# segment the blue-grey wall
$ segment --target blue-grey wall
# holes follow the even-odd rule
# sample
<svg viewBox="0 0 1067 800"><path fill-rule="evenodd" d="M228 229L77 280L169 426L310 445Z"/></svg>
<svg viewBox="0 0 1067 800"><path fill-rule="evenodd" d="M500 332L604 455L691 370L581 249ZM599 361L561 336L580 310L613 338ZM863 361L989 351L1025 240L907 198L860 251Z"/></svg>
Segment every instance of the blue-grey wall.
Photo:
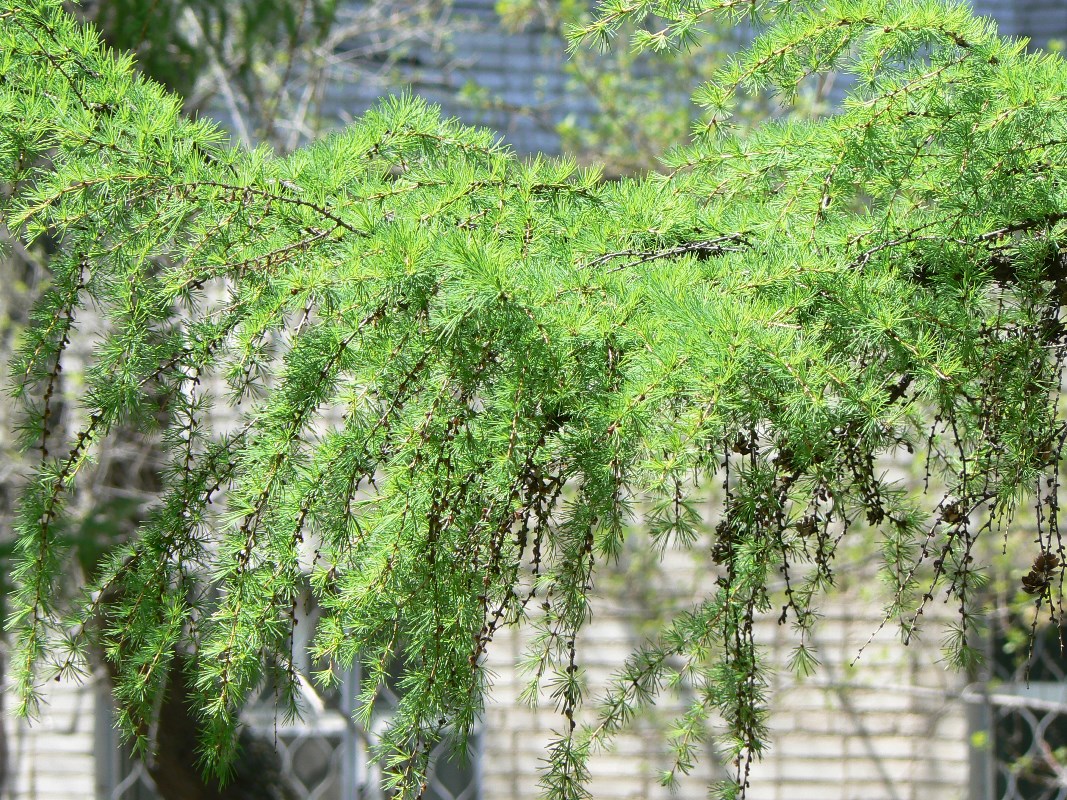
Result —
<svg viewBox="0 0 1067 800"><path fill-rule="evenodd" d="M589 112L594 102L587 93L569 87L562 66L566 55L559 39L535 28L516 33L505 32L498 23L493 0L454 0L454 17L471 23L452 35L450 52L412 51L403 69L418 94L441 104L447 114L454 115L469 123L486 125L500 132L517 151L555 153L559 151L559 139L553 130L554 123L570 113L581 117ZM996 18L1003 35L1030 37L1034 47L1045 47L1050 39L1067 39L1067 0L975 0L976 12ZM323 115L339 124L359 115L382 93L399 90L401 83L391 87L374 81L330 84L325 98ZM498 110L478 110L456 99L457 90L470 83L480 85L502 103ZM536 113L525 113L524 109L534 109Z"/></svg>
<svg viewBox="0 0 1067 800"><path fill-rule="evenodd" d="M974 5L976 11L981 14L990 16L998 20L1001 34L1030 38L1032 47L1045 48L1050 39L1067 40L1067 0L975 0Z"/></svg>

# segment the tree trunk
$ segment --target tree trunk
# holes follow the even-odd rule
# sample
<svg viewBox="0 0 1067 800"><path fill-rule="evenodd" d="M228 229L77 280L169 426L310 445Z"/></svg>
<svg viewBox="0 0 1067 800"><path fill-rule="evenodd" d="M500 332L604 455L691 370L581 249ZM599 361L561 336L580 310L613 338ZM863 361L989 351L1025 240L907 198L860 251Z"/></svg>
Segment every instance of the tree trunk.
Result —
<svg viewBox="0 0 1067 800"><path fill-rule="evenodd" d="M190 688L179 658L174 660L156 727L154 760L147 768L161 800L300 800L282 771L281 758L271 742L245 728L241 731L238 751L231 776L223 786L211 775L206 776L198 766L197 744L199 739L197 721L189 705Z"/></svg>

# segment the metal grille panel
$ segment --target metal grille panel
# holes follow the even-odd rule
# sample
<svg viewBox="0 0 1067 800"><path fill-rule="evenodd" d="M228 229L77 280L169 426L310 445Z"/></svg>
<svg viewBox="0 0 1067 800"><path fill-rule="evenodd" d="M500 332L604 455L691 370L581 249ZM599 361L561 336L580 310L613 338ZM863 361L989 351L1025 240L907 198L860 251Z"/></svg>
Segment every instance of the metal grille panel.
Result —
<svg viewBox="0 0 1067 800"><path fill-rule="evenodd" d="M973 800L1067 800L1067 657L1061 648L1059 628L1047 627L1038 630L1031 651L1026 633L1028 626L1012 615L1001 614L994 617L986 670L979 690L967 693L966 699L975 704L977 729L972 741L976 744L972 786Z"/></svg>
<svg viewBox="0 0 1067 800"><path fill-rule="evenodd" d="M263 742L273 743L278 753L282 773L294 796L304 800L390 800L390 796L381 790L381 767L370 757L400 700L393 686L380 686L370 726L365 728L355 722L355 700L359 695L359 669L350 670L336 688L322 692L308 680L312 666L306 658L296 665L302 678L301 719L284 725L278 718L276 693L267 686L242 714L250 732ZM432 750L425 800L478 800L477 764L478 736L473 739L475 756L467 759L456 758L448 741L441 742ZM157 790L143 763L131 757L128 749L120 746L112 728L105 729L111 741L100 748L110 761L102 766L108 774L106 800L159 800ZM308 601L294 633L294 654L305 654L320 612Z"/></svg>

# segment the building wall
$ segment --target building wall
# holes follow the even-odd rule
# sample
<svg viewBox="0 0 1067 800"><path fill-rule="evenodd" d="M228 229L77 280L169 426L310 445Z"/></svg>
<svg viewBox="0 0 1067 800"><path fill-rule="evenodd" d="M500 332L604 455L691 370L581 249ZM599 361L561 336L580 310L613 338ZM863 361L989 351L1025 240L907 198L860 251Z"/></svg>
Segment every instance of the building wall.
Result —
<svg viewBox="0 0 1067 800"><path fill-rule="evenodd" d="M1051 40L1067 40L1067 3L1062 0L975 0L974 7L977 13L992 17L997 20L1001 35L1030 38L1032 48L1046 48Z"/></svg>
<svg viewBox="0 0 1067 800"><path fill-rule="evenodd" d="M934 621L922 639L904 648L893 626L877 630L883 616L882 605L853 593L833 598L813 637L822 663L814 676L799 681L784 667L795 644L792 630L769 617L758 622L758 635L769 663L783 665L774 673L770 689L770 747L763 761L753 766L749 800L963 800L967 795L970 767L968 707L960 698L967 677L945 669L939 662L940 627ZM483 799L526 800L540 777L546 745L564 721L546 697L536 711L517 701L526 681L513 668L523 654L522 634L509 630L497 634L487 667L497 676L485 719L486 731L481 759ZM653 720L643 722L591 762L593 796L600 800L677 799L696 800L706 797L708 782L723 774L710 745L697 769L672 794L658 784L657 773L670 766L664 743L671 719L683 710L682 699L668 695L658 701ZM600 686L640 642L640 609L603 604L594 612L592 625L579 642L579 661L593 687ZM869 639L854 668L851 664Z"/></svg>
<svg viewBox="0 0 1067 800"><path fill-rule="evenodd" d="M96 748L98 724L110 725L110 718L97 714L99 693L95 681L82 684L49 682L42 688L43 702L39 720L32 722L7 716L3 721L6 734L8 779L4 783L2 797L6 800L85 800L99 796L101 775L98 766ZM4 708L11 708L10 686L5 684Z"/></svg>
<svg viewBox="0 0 1067 800"><path fill-rule="evenodd" d="M878 631L882 606L843 597L828 607L814 638L820 649L822 664L814 676L799 682L783 670L775 681L771 715L772 749L755 777L753 800L934 800L966 797L969 769L967 706L958 698L966 677L945 669L939 662L939 626L931 625L924 638L904 648L893 625ZM789 631L764 620L771 663L785 663L792 646ZM859 648L870 639L854 668Z"/></svg>

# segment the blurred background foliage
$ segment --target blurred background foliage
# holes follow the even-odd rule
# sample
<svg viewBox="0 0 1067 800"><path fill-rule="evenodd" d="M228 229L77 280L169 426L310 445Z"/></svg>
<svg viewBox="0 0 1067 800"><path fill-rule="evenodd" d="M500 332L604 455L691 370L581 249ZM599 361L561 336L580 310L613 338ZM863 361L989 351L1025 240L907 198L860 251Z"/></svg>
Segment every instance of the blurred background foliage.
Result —
<svg viewBox="0 0 1067 800"><path fill-rule="evenodd" d="M620 32L619 45L606 52L584 46L572 49L564 65L571 91L591 96L598 111L583 120L571 114L554 124L564 151L574 155L583 163L601 163L609 176L623 176L659 168L658 157L670 148L687 141L698 110L690 101L691 90L709 77L738 46L740 33L735 29L710 29L699 48L640 55L622 44L631 32L627 29ZM498 0L495 6L505 29L519 31L534 27L541 29L562 48L566 45L566 28L592 20L594 3L587 0L564 0L555 4L538 0ZM477 96L478 87L467 87L468 95ZM749 117L758 116L761 109L749 109Z"/></svg>

